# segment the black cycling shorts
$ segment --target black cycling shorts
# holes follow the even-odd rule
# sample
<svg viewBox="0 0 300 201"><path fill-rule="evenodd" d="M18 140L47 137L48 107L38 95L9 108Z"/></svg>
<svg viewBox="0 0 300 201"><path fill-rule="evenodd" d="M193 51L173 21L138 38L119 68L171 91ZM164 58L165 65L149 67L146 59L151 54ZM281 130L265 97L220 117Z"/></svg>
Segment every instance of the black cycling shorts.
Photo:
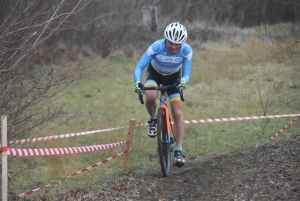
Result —
<svg viewBox="0 0 300 201"><path fill-rule="evenodd" d="M163 75L157 72L153 67L151 63L148 65L145 83L145 86L154 86L152 85L158 86L162 84L163 85L176 85L177 81L180 77L180 70L173 74L169 75ZM171 98L176 97L177 100L180 96L180 93L178 89L176 87L166 90L171 102Z"/></svg>

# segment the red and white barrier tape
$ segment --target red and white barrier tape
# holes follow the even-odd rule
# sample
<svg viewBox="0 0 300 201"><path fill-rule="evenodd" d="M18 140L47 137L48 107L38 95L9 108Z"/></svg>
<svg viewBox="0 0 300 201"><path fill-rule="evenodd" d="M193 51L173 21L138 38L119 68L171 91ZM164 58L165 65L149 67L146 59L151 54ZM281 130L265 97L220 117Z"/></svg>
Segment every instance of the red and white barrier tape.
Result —
<svg viewBox="0 0 300 201"><path fill-rule="evenodd" d="M299 118L300 118L300 116L298 116L290 122L280 130L268 139L267 142L269 142L275 138L283 131L290 126Z"/></svg>
<svg viewBox="0 0 300 201"><path fill-rule="evenodd" d="M8 155L17 156L35 156L54 155L70 154L77 153L81 153L94 151L107 149L117 147L126 144L126 141L122 141L124 142L118 142L109 144L97 145L88 146L78 147L58 148L50 148L30 149L22 149L12 148L8 148L7 152Z"/></svg>
<svg viewBox="0 0 300 201"><path fill-rule="evenodd" d="M22 193L14 197L15 199L20 198L26 195L28 195L37 191L51 186L57 184L66 179L74 176L81 173L96 167L105 163L111 160L116 158L121 155L127 153L131 151L131 146L130 149L124 151L120 153L106 159L100 162L94 164L88 167L78 171L66 177L56 181L52 182L49 184L42 187L31 190L24 193Z"/></svg>
<svg viewBox="0 0 300 201"><path fill-rule="evenodd" d="M64 148L42 149L19 149L7 148L8 155L21 156L26 156L49 155L66 154L93 151L110 148L122 145L126 143L126 141L122 142L103 145L98 145L82 147ZM299 118L300 118L300 114L286 114L284 115L280 115L258 116L245 117L223 118L206 119L194 120L185 120L184 123L198 123L219 122L230 121L243 120L247 120L264 119L270 118L293 117L297 117L271 137L267 140L269 141L273 139L278 136L281 132L287 128ZM57 181L51 183L43 187L37 188L18 195L14 198L20 198L26 195L28 195L39 190L43 189L58 183L61 181L76 175L105 163L125 153L128 153L131 149L126 150L107 159L92 165ZM34 138L37 139L46 140L62 138L64 137L50 138L47 137L43 138ZM100 132L111 130L121 129L125 127L118 127L120 128L105 129ZM29 139L30 141L25 140L25 141L19 143L30 142L35 139ZM96 133L96 131L88 131L89 133L88 134ZM86 132L81 132L80 136L81 135L85 135ZM143 124L138 124L141 126L147 125L148 123ZM69 133L65 136L70 135ZM54 137L53 135L49 137ZM67 137L72 137L71 135ZM72 136L76 136L75 134ZM66 135L59 135L62 136Z"/></svg>
<svg viewBox="0 0 300 201"><path fill-rule="evenodd" d="M188 123L186 124L193 123L201 123L218 122L236 121L239 120L248 120L265 119L275 118L290 117L300 116L300 114L284 114L282 115L277 115L259 116L241 117L222 118L205 119L195 120L184 120L184 123Z"/></svg>
<svg viewBox="0 0 300 201"><path fill-rule="evenodd" d="M221 118L204 119L194 120L184 120L184 123L188 124L197 123L221 122L233 121L242 120L248 120L265 119L276 118L289 117L293 117L300 116L300 114L282 114L284 115L279 115L259 116L241 117ZM111 128L99 130L90 131L67 134L43 137L28 139L24 139L12 141L9 141L9 144L20 144L30 142L34 142L50 140L65 138L70 137L79 136L109 131L116 130L123 128L128 128L128 126L124 127L121 127ZM137 124L136 127L140 126L144 126L148 125L148 123L144 123L142 124Z"/></svg>
<svg viewBox="0 0 300 201"><path fill-rule="evenodd" d="M96 133L109 131L116 130L123 128L126 128L124 127L119 127L115 128L111 128L99 130L90 131L80 132L68 134L57 135L53 136L49 136L36 138L28 139L24 139L12 141L9 142L9 144L19 144L31 142L35 142L42 141L58 139L71 137L92 134Z"/></svg>

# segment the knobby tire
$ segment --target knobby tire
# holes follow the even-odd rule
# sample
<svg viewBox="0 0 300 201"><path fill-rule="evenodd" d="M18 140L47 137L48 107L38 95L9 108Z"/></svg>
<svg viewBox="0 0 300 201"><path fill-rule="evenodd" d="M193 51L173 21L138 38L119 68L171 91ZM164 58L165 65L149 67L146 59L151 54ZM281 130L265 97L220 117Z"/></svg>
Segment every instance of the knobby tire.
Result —
<svg viewBox="0 0 300 201"><path fill-rule="evenodd" d="M157 138L159 155L162 173L166 178L170 173L170 166L171 156L170 149L170 145L168 142L167 137L168 135L166 125L167 127L166 121L165 110L164 108L160 108L158 109L157 118Z"/></svg>

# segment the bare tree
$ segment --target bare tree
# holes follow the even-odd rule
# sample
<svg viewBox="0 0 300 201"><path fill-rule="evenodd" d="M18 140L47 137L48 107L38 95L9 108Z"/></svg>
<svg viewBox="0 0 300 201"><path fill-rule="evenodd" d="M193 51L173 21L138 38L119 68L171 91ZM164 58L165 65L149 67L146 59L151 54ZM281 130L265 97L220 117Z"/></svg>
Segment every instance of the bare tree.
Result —
<svg viewBox="0 0 300 201"><path fill-rule="evenodd" d="M62 0L42 1L14 1L0 0L0 110L2 115L8 115L8 140L11 141L41 136L55 126L62 125L77 115L80 111L75 111L69 115L63 112L64 105L55 105L52 101L63 96L63 92L66 87L82 77L85 72L93 69L93 65L81 67L74 65L64 65L58 59L57 48L60 43L69 48L87 46L96 51L103 51L102 56L104 57L109 55L113 47L129 41L128 37L131 41L139 37L132 34L138 32L138 26L127 26L135 23L134 19L124 23L118 19L125 18L136 18L131 13L139 10L140 5L136 5L130 1L123 1L127 4L114 8L115 4L109 1L85 1L81 0L73 1ZM11 174L10 186L12 185L15 177L19 177L25 170L33 165L27 159L9 157L9 166L15 165L17 160L24 160L18 171ZM76 41L76 45L70 45Z"/></svg>
<svg viewBox="0 0 300 201"><path fill-rule="evenodd" d="M51 102L63 95L62 90L75 81L81 78L84 72L91 69L92 66L79 67L59 65L48 58L51 51L48 44L52 42L62 31L74 28L76 21L72 21L71 17L75 15L89 5L90 1L84 1L80 0L71 4L67 4L65 0L57 1L36 1L32 2L22 1L8 1L2 0L0 3L0 102L0 110L2 115L8 115L8 139L9 141L40 136L45 132L52 129L52 125L56 125L63 124L78 113L75 111L72 115L68 114L62 116L62 110L64 105L55 105ZM30 168L31 164L25 159L17 159L25 161L24 165L20 167L18 171L11 174L11 184L15 177L19 176L26 168ZM15 158L9 157L9 167L15 163Z"/></svg>

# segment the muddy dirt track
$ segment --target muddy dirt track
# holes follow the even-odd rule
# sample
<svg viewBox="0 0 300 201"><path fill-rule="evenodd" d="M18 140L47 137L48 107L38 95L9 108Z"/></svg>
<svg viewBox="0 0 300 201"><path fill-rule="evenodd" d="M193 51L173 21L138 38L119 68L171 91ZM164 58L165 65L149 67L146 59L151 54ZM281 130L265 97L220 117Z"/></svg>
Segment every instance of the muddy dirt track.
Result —
<svg viewBox="0 0 300 201"><path fill-rule="evenodd" d="M162 176L160 169L144 172L134 173L134 169L120 180L115 180L108 182L106 188L102 189L97 192L90 192L78 191L52 197L37 199L35 200L79 200L83 201L100 200L120 200L124 201L137 200L157 200L161 201L170 200L174 201L185 200L209 201L220 200L254 200L260 201L263 200L300 200L300 134L281 141L274 140L273 142L265 144L261 146L249 148L211 157L202 161L192 162L187 163L183 169L172 169L172 175L166 178Z"/></svg>

